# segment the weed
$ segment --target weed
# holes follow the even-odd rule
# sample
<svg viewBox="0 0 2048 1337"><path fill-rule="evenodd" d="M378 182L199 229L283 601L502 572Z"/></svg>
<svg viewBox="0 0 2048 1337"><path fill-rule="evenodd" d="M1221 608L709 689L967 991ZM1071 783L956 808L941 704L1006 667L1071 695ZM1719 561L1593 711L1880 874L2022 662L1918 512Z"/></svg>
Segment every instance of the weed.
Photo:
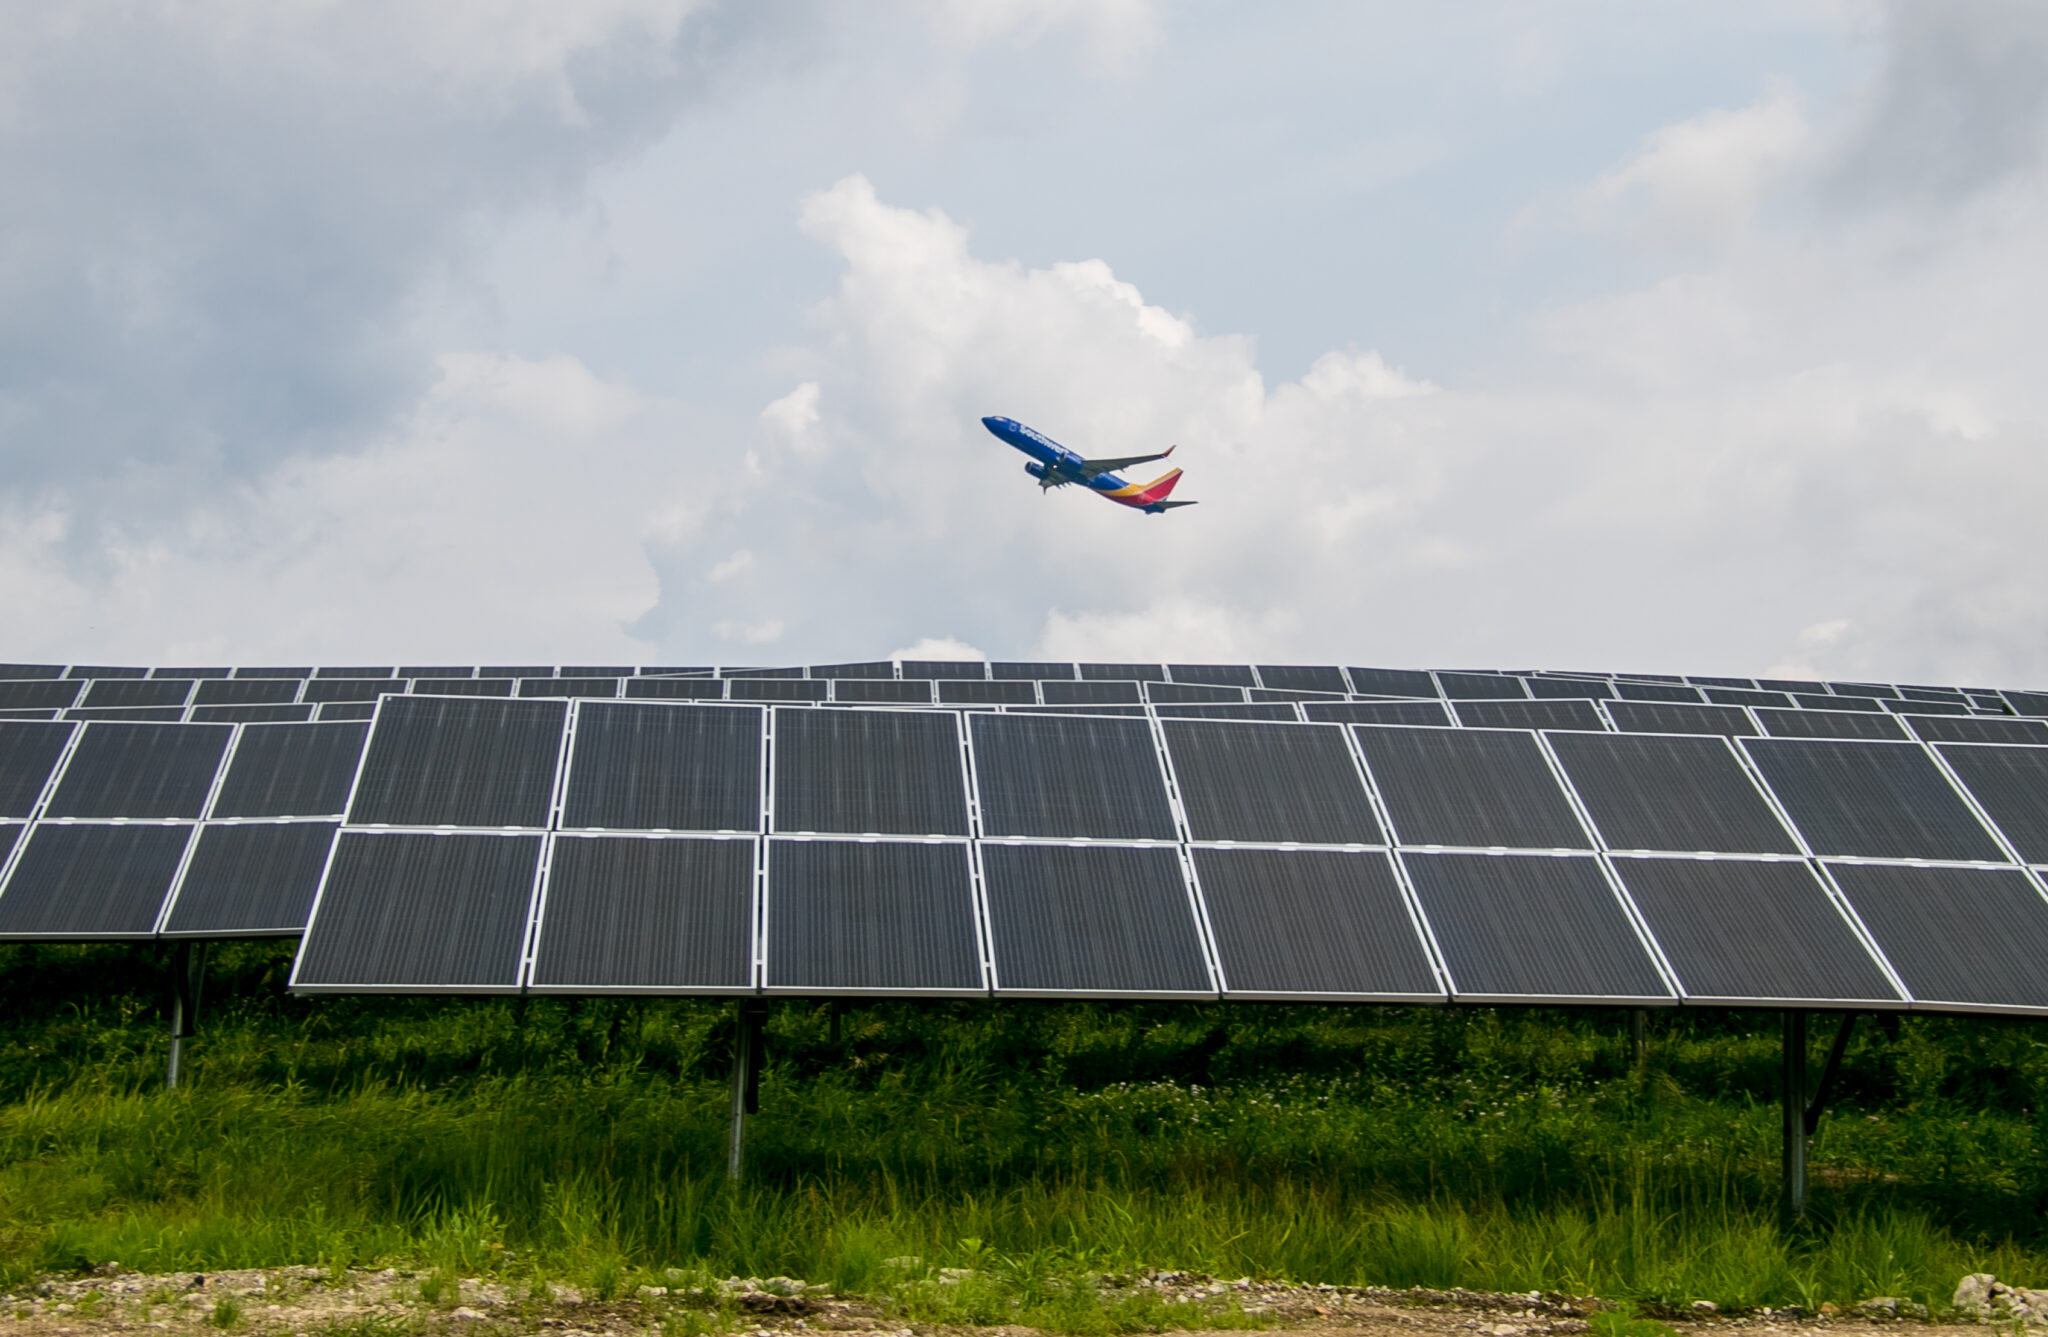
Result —
<svg viewBox="0 0 2048 1337"><path fill-rule="evenodd" d="M213 1306L208 1316L208 1321L217 1328L230 1329L240 1325L243 1315L239 1304L232 1296L222 1296Z"/></svg>
<svg viewBox="0 0 2048 1337"><path fill-rule="evenodd" d="M1664 1323L1641 1315L1634 1304L1624 1301L1610 1308L1593 1312L1589 1318L1589 1326L1595 1337L1677 1337L1676 1330Z"/></svg>

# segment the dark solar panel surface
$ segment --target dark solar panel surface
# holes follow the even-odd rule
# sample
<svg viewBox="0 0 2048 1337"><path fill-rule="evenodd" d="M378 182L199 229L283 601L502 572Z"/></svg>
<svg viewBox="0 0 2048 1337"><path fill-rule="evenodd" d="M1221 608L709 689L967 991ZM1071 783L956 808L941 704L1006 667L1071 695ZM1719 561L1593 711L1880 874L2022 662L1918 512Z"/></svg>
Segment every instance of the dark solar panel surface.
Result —
<svg viewBox="0 0 2048 1337"><path fill-rule="evenodd" d="M1057 662L997 661L990 663L991 678L999 679L1050 680L1072 680L1076 675L1074 664Z"/></svg>
<svg viewBox="0 0 2048 1337"><path fill-rule="evenodd" d="M1883 706L1871 698L1805 694L1794 694L1793 699L1798 706L1807 709L1882 714Z"/></svg>
<svg viewBox="0 0 2048 1337"><path fill-rule="evenodd" d="M402 693L408 691L409 683L402 679L339 679L325 680L315 679L305 683L300 700L317 703L374 703L380 695Z"/></svg>
<svg viewBox="0 0 2048 1337"><path fill-rule="evenodd" d="M552 697L613 698L619 694L620 679L604 677L560 677L551 679L518 679L518 696L528 698Z"/></svg>
<svg viewBox="0 0 2048 1337"><path fill-rule="evenodd" d="M0 817L23 818L30 816L76 725L54 722L0 721Z"/></svg>
<svg viewBox="0 0 2048 1337"><path fill-rule="evenodd" d="M1166 677L1162 665L1134 663L1082 663L1077 666L1079 677L1085 680L1162 680Z"/></svg>
<svg viewBox="0 0 2048 1337"><path fill-rule="evenodd" d="M1261 686L1269 688L1343 693L1351 689L1339 668L1329 666L1281 665L1257 665Z"/></svg>
<svg viewBox="0 0 2048 1337"><path fill-rule="evenodd" d="M1801 710L1760 708L1754 713L1767 734L1776 737L1870 739L1897 740L1909 737L1897 719L1883 713L1859 713L1835 710Z"/></svg>
<svg viewBox="0 0 2048 1337"><path fill-rule="evenodd" d="M235 670L233 676L237 679L303 679L311 676L311 667L274 667L240 667Z"/></svg>
<svg viewBox="0 0 2048 1337"><path fill-rule="evenodd" d="M54 679L62 676L65 666L56 665L0 664L0 679L11 680Z"/></svg>
<svg viewBox="0 0 2048 1337"><path fill-rule="evenodd" d="M1968 716L1972 713L1970 707L1961 702L1913 701L1887 701L1881 703L1885 708L1897 714L1904 714Z"/></svg>
<svg viewBox="0 0 2048 1337"><path fill-rule="evenodd" d="M1309 720L1345 723L1373 723L1448 727L1453 723L1445 707L1437 701L1389 701L1385 702L1311 703L1303 706Z"/></svg>
<svg viewBox="0 0 2048 1337"><path fill-rule="evenodd" d="M1029 846L989 844L981 848L993 956L998 984L1003 991L1165 994L1205 994L1214 992L1189 899L1176 849L1051 845Z"/></svg>
<svg viewBox="0 0 2048 1337"><path fill-rule="evenodd" d="M1871 857L2002 861L2005 856L1918 744L1821 740L1751 739L1742 742L1815 854Z"/></svg>
<svg viewBox="0 0 2048 1337"><path fill-rule="evenodd" d="M1799 854L1801 849L1759 792L1730 746L1719 737L1558 733L1548 741L1607 846L1614 849Z"/></svg>
<svg viewBox="0 0 2048 1337"><path fill-rule="evenodd" d="M687 707L587 701L578 707L573 754L569 768L560 824L566 828L671 831L759 831L761 824L762 709L749 706Z"/></svg>
<svg viewBox="0 0 2048 1337"><path fill-rule="evenodd" d="M1946 745L1936 749L1995 824L2028 863L2048 863L2048 748L1997 746Z"/></svg>
<svg viewBox="0 0 2048 1337"><path fill-rule="evenodd" d="M780 679L740 679L728 683L728 699L736 701L779 701L812 702L825 700L828 683L822 680Z"/></svg>
<svg viewBox="0 0 2048 1337"><path fill-rule="evenodd" d="M1197 849L1193 857L1228 994L1258 996L1444 996L1387 857L1383 854L1301 850Z"/></svg>
<svg viewBox="0 0 2048 1337"><path fill-rule="evenodd" d="M1145 721L1108 717L1073 717L977 714L970 717L983 832L990 835L1175 839L1176 830L1152 733Z"/></svg>
<svg viewBox="0 0 2048 1337"><path fill-rule="evenodd" d="M1353 726L1400 842L1411 845L1541 848L1591 848L1591 843L1531 734Z"/></svg>
<svg viewBox="0 0 2048 1337"><path fill-rule="evenodd" d="M260 680L212 679L200 683L193 699L195 705L287 704L296 700L299 684L294 680Z"/></svg>
<svg viewBox="0 0 2048 1337"><path fill-rule="evenodd" d="M933 699L933 688L930 682L923 679L896 681L845 679L834 683L834 699L841 702L930 705ZM985 686L990 684L968 684Z"/></svg>
<svg viewBox="0 0 2048 1337"><path fill-rule="evenodd" d="M1256 685L1250 667L1243 665L1198 664L1168 664L1167 669L1173 680L1180 683L1232 686L1248 688Z"/></svg>
<svg viewBox="0 0 2048 1337"><path fill-rule="evenodd" d="M553 843L532 980L535 988L697 990L741 990L752 986L755 843L751 840L562 836Z"/></svg>
<svg viewBox="0 0 2048 1337"><path fill-rule="evenodd" d="M1701 703L1705 699L1698 689L1678 684L1623 681L1615 682L1616 695L1623 700L1632 701L1685 703Z"/></svg>
<svg viewBox="0 0 2048 1337"><path fill-rule="evenodd" d="M1048 681L1040 684L1044 703L1048 705L1070 705L1138 703L1142 698L1136 682L1116 681L1064 682Z"/></svg>
<svg viewBox="0 0 2048 1337"><path fill-rule="evenodd" d="M548 821L568 707L563 701L396 697L385 700L369 743L349 816L351 824L545 827Z"/></svg>
<svg viewBox="0 0 2048 1337"><path fill-rule="evenodd" d="M1810 866L1803 860L1773 861L1621 858L1613 861L1614 870L1632 897L1688 997L1736 1002L1821 1004L1844 1001L1900 1001L1897 993L1835 906Z"/></svg>
<svg viewBox="0 0 2048 1337"><path fill-rule="evenodd" d="M100 680L92 683L80 704L87 707L183 707L192 693L194 682L166 679L135 679L131 680Z"/></svg>
<svg viewBox="0 0 2048 1337"><path fill-rule="evenodd" d="M1347 671L1355 692L1399 696L1433 697L1440 695L1437 685L1428 671L1418 670L1387 669L1352 667Z"/></svg>
<svg viewBox="0 0 2048 1337"><path fill-rule="evenodd" d="M1721 705L1790 707L1794 703L1785 693L1731 688L1708 688L1705 693L1710 702Z"/></svg>
<svg viewBox="0 0 2048 1337"><path fill-rule="evenodd" d="M1333 844L1379 844L1385 840L1340 726L1167 722L1163 727L1192 839Z"/></svg>
<svg viewBox="0 0 2048 1337"><path fill-rule="evenodd" d="M2025 692L2008 690L2002 694L2021 716L2048 716L2048 693Z"/></svg>
<svg viewBox="0 0 2048 1337"><path fill-rule="evenodd" d="M314 677L324 679L378 679L389 680L392 676L391 666L377 666L319 667L314 670Z"/></svg>
<svg viewBox="0 0 2048 1337"><path fill-rule="evenodd" d="M1758 731L1746 712L1737 707L1693 706L1671 703L1616 701L1608 703L1607 710L1617 729L1626 732L1649 733L1716 734L1728 736L1756 735Z"/></svg>
<svg viewBox="0 0 2048 1337"><path fill-rule="evenodd" d="M1245 691L1234 687L1154 682L1145 685L1145 698L1156 703L1246 702L1247 698Z"/></svg>
<svg viewBox="0 0 2048 1337"><path fill-rule="evenodd" d="M64 712L63 717L68 720L91 721L90 720L176 723L184 719L184 707L145 708L98 708L74 707Z"/></svg>
<svg viewBox="0 0 2048 1337"><path fill-rule="evenodd" d="M1028 681L1000 681L978 682L945 681L937 684L938 698L942 704L1034 704L1038 700L1035 685Z"/></svg>
<svg viewBox="0 0 2048 1337"><path fill-rule="evenodd" d="M168 935L219 937L295 935L303 931L339 824L295 822L203 826L162 931Z"/></svg>
<svg viewBox="0 0 2048 1337"><path fill-rule="evenodd" d="M775 989L886 992L981 991L985 986L980 961L969 851L964 843L862 841L771 841L767 911L767 986Z"/></svg>
<svg viewBox="0 0 2048 1337"><path fill-rule="evenodd" d="M1473 700L1486 699L1525 699L1527 695L1519 678L1488 674L1444 672L1436 675L1445 696L1455 699Z"/></svg>
<svg viewBox="0 0 2048 1337"><path fill-rule="evenodd" d="M627 698L678 700L724 700L726 682L713 679L660 679L643 677L628 681L624 686Z"/></svg>
<svg viewBox="0 0 2048 1337"><path fill-rule="evenodd" d="M1409 853L1402 859L1451 977L1453 996L1544 1001L1669 997L1668 990L1594 858Z"/></svg>
<svg viewBox="0 0 2048 1337"><path fill-rule="evenodd" d="M1274 703L1231 704L1225 703L1205 704L1161 705L1154 710L1162 719L1202 719L1235 720L1294 723L1300 719L1292 706Z"/></svg>
<svg viewBox="0 0 2048 1337"><path fill-rule="evenodd" d="M229 726L102 722L89 724L73 751L47 807L46 816L96 818L195 818L200 816L233 729Z"/></svg>
<svg viewBox="0 0 2048 1337"><path fill-rule="evenodd" d="M191 708L189 718L196 723L279 723L302 722L310 720L315 708L310 705L258 705L204 706Z"/></svg>
<svg viewBox="0 0 2048 1337"><path fill-rule="evenodd" d="M243 728L210 815L217 817L279 817L340 815L345 809L369 727L362 723L251 725Z"/></svg>
<svg viewBox="0 0 2048 1337"><path fill-rule="evenodd" d="M150 937L193 828L187 825L44 825L39 825L28 838L0 896L0 937L125 938Z"/></svg>
<svg viewBox="0 0 2048 1337"><path fill-rule="evenodd" d="M969 833L964 772L955 715L948 712L782 710L774 718L773 822L777 831L965 835Z"/></svg>
<svg viewBox="0 0 2048 1337"><path fill-rule="evenodd" d="M968 680L982 680L987 677L986 664L981 661L910 661L902 661L902 676L909 678Z"/></svg>
<svg viewBox="0 0 2048 1337"><path fill-rule="evenodd" d="M377 707L369 703L331 703L318 706L315 718L322 722L353 722L368 721L375 718Z"/></svg>
<svg viewBox="0 0 2048 1337"><path fill-rule="evenodd" d="M1617 694L1610 683L1599 681L1538 677L1526 680L1526 686L1532 696L1539 699L1569 700L1574 699L1592 700L1612 698Z"/></svg>
<svg viewBox="0 0 2048 1337"><path fill-rule="evenodd" d="M1484 728L1602 730L1606 723L1590 700L1507 701L1503 700L1455 700L1450 704L1465 727Z"/></svg>
<svg viewBox="0 0 2048 1337"><path fill-rule="evenodd" d="M72 665L67 671L65 676L74 679L106 679L139 678L145 677L148 672L147 668L128 666Z"/></svg>
<svg viewBox="0 0 2048 1337"><path fill-rule="evenodd" d="M2048 974L2039 965L2048 955L2048 904L2025 874L2017 870L1833 864L1830 873L1911 994L1921 1003L1959 1007L2005 1007L2048 1010Z"/></svg>
<svg viewBox="0 0 2048 1337"><path fill-rule="evenodd" d="M364 833L342 832L312 920L300 950L292 985L303 988L481 991L512 991L518 987L533 885L544 838L538 835L508 836L454 833Z"/></svg>
<svg viewBox="0 0 2048 1337"><path fill-rule="evenodd" d="M839 679L890 679L895 677L894 665L889 661L871 661L811 667L812 676Z"/></svg>
<svg viewBox="0 0 2048 1337"><path fill-rule="evenodd" d="M409 679L460 679L475 677L475 666L459 666L439 665L437 666L400 666L394 676Z"/></svg>
<svg viewBox="0 0 2048 1337"><path fill-rule="evenodd" d="M0 709L60 709L72 705L80 695L82 684L76 681L24 681L0 681Z"/></svg>
<svg viewBox="0 0 2048 1337"><path fill-rule="evenodd" d="M513 695L519 680L508 678L423 678L412 681L412 694L426 696L480 696L509 697Z"/></svg>

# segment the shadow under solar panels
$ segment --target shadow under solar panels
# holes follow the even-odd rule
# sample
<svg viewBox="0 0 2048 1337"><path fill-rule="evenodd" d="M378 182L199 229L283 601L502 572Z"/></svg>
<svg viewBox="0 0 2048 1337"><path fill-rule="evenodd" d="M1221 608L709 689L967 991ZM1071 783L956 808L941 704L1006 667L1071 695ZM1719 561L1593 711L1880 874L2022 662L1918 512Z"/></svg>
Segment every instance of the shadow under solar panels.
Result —
<svg viewBox="0 0 2048 1337"><path fill-rule="evenodd" d="M1625 733L1718 734L1726 736L1752 736L1760 732L1746 711L1738 707L1621 700L1608 703L1607 710L1617 729Z"/></svg>
<svg viewBox="0 0 2048 1337"><path fill-rule="evenodd" d="M1919 1006L1946 1009L2008 1008L2048 1014L2048 974L2039 965L2048 955L2048 903L2026 874L2018 870L1841 863L1827 865L1829 872Z"/></svg>
<svg viewBox="0 0 2048 1337"><path fill-rule="evenodd" d="M1215 995L1177 849L1161 847L984 844L981 853L996 985L1001 993L1162 996Z"/></svg>
<svg viewBox="0 0 2048 1337"><path fill-rule="evenodd" d="M1400 844L1482 848L1594 848L1591 841L1531 733L1421 729L1352 725Z"/></svg>
<svg viewBox="0 0 2048 1337"><path fill-rule="evenodd" d="M470 833L373 833L342 831L296 962L293 989L376 992L516 992L543 836Z"/></svg>
<svg viewBox="0 0 2048 1337"><path fill-rule="evenodd" d="M920 842L775 839L769 846L765 920L766 988L777 991L889 994L985 993L968 845L963 842Z"/></svg>
<svg viewBox="0 0 2048 1337"><path fill-rule="evenodd" d="M2048 748L1974 745L1943 745L1935 749L2026 863L2048 863Z"/></svg>
<svg viewBox="0 0 2048 1337"><path fill-rule="evenodd" d="M1157 752L1148 722L1137 718L974 714L969 719L984 835L1174 840L1178 836Z"/></svg>
<svg viewBox="0 0 2048 1337"><path fill-rule="evenodd" d="M1595 857L1412 853L1400 856L1449 975L1453 998L1484 1002L1668 1002L1673 997Z"/></svg>
<svg viewBox="0 0 2048 1337"><path fill-rule="evenodd" d="M746 839L562 836L553 843L536 943L531 987L538 991L663 991L689 993L751 992L754 984L753 951L755 840Z"/></svg>
<svg viewBox="0 0 2048 1337"><path fill-rule="evenodd" d="M200 817L233 729L225 725L96 722L88 724L65 766L44 815L58 817L154 819Z"/></svg>
<svg viewBox="0 0 2048 1337"><path fill-rule="evenodd" d="M2004 862L2005 855L1935 764L1917 744L1836 740L1746 739L1741 742L1816 855Z"/></svg>
<svg viewBox="0 0 2048 1337"><path fill-rule="evenodd" d="M1573 699L1515 701L1513 700L1452 700L1451 705L1463 726L1475 728L1605 730L1605 722L1590 700Z"/></svg>
<svg viewBox="0 0 2048 1337"><path fill-rule="evenodd" d="M1382 844L1386 840L1340 726L1212 722L1196 723L1168 720L1162 726L1192 840L1330 844Z"/></svg>
<svg viewBox="0 0 2048 1337"><path fill-rule="evenodd" d="M1761 794L1729 744L1719 736L1643 735L1556 733L1547 739L1603 840L1609 849L1801 854L1799 845Z"/></svg>
<svg viewBox="0 0 2048 1337"><path fill-rule="evenodd" d="M773 718L773 826L777 832L822 832L852 834L969 835L965 775L958 734L958 718L953 712L779 709Z"/></svg>
<svg viewBox="0 0 2048 1337"><path fill-rule="evenodd" d="M584 701L577 708L572 757L567 770L561 827L611 830L757 832L762 824L761 774L764 713L758 706L685 706Z"/></svg>
<svg viewBox="0 0 2048 1337"><path fill-rule="evenodd" d="M77 725L54 722L0 721L0 817L23 818L30 816Z"/></svg>
<svg viewBox="0 0 2048 1337"><path fill-rule="evenodd" d="M161 931L166 935L212 938L297 935L303 931L324 871L339 823L215 823L203 826Z"/></svg>
<svg viewBox="0 0 2048 1337"><path fill-rule="evenodd" d="M474 698L389 697L380 706L350 808L349 822L354 825L547 827L568 709L566 701Z"/></svg>
<svg viewBox="0 0 2048 1337"><path fill-rule="evenodd" d="M151 937L192 831L191 825L39 825L32 830L0 894L0 938L102 939Z"/></svg>
<svg viewBox="0 0 2048 1337"><path fill-rule="evenodd" d="M236 743L210 817L279 817L340 815L344 812L370 726L362 723L247 724Z"/></svg>
<svg viewBox="0 0 2048 1337"><path fill-rule="evenodd" d="M1247 997L1445 1001L1445 996L1387 854L1360 852L1202 848L1191 852L1214 940L1226 996Z"/></svg>
<svg viewBox="0 0 2048 1337"><path fill-rule="evenodd" d="M1831 1006L1850 1001L1860 1006L1896 1006L1903 1001L1806 861L1662 858L1615 858L1611 866L1631 896L1689 1000L1731 1004Z"/></svg>
<svg viewBox="0 0 2048 1337"><path fill-rule="evenodd" d="M1389 724L1450 727L1453 723L1445 707L1437 701L1387 701L1379 702L1307 703L1302 707L1310 720L1321 722Z"/></svg>

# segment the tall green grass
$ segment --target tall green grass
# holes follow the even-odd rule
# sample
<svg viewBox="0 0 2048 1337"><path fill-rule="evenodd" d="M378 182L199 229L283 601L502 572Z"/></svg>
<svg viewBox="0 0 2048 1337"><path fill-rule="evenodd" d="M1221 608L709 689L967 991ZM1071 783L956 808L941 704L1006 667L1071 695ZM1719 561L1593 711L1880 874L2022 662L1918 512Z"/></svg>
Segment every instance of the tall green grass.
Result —
<svg viewBox="0 0 2048 1337"><path fill-rule="evenodd" d="M2029 1024L1916 1017L1860 1033L1813 1150L1815 1221L1795 1231L1777 1221L1776 1018L1692 1013L1657 1017L1648 1063L1634 1064L1622 1014L1240 1006L988 1004L856 1006L834 1044L826 1006L778 1004L743 1188L723 1181L731 1007L693 1002L297 1000L282 995L284 957L272 948L226 950L182 1090L163 1091L159 964L129 949L10 949L0 966L0 1271L6 1278L106 1262L161 1269L406 1259L453 1274L564 1275L613 1291L647 1271L799 1276L853 1290L889 1289L961 1318L978 1290L916 1291L915 1278L936 1267L971 1267L1055 1316L1085 1302L1064 1277L1156 1267L1346 1283L1566 1290L1659 1303L1812 1304L1890 1294L1939 1305L1966 1271L2044 1278L2048 1056ZM1075 1310L1060 1322L1078 1332L1110 1320Z"/></svg>

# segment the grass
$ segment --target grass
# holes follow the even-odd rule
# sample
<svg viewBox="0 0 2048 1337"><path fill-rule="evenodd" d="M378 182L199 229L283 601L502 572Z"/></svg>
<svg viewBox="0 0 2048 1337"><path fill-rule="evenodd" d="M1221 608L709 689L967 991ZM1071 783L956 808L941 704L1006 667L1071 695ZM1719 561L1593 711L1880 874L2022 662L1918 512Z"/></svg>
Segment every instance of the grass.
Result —
<svg viewBox="0 0 2048 1337"><path fill-rule="evenodd" d="M906 1316L936 1322L1024 1322L1079 1334L1153 1330L1187 1320L1155 1297L1100 1291L1088 1278L1152 1267L1323 1282L1592 1292L1645 1306L1851 1303L1881 1293L1941 1307L1963 1273L1987 1270L2024 1285L2048 1278L2047 1051L2031 1023L1922 1017L1860 1030L1814 1147L1814 1223L1795 1231L1778 1224L1777 1030L1772 1015L1659 1014L1647 1064L1632 1061L1625 1014L1256 1006L960 1004L855 1006L834 1045L827 1007L791 1001L772 1012L762 1113L750 1123L747 1184L724 1183L730 1005L671 1001L297 1000L284 996L285 952L254 944L216 952L211 995L180 1091L162 1090L161 963L129 948L0 948L0 1283L107 1262L160 1270L406 1261L428 1303L457 1303L457 1278L487 1274L532 1287L565 1280L602 1299L666 1277L793 1276L887 1297ZM717 1314L677 1315L676 1326L723 1330Z"/></svg>

